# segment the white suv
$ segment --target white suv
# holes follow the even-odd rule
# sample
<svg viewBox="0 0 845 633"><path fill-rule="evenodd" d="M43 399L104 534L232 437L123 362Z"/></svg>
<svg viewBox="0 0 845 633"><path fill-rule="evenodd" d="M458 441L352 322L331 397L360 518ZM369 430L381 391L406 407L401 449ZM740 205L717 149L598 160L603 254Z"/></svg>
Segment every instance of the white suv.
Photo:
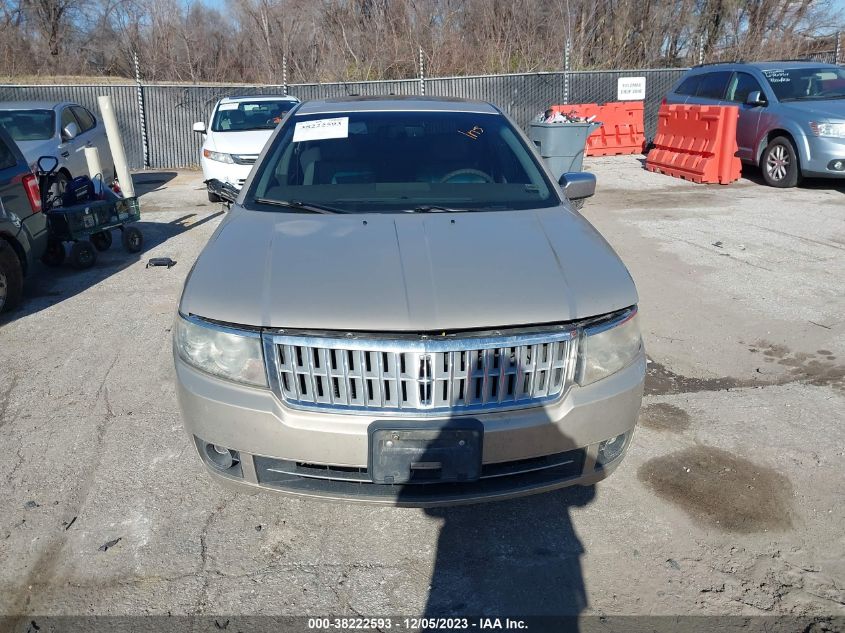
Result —
<svg viewBox="0 0 845 633"><path fill-rule="evenodd" d="M279 122L299 101L296 97L274 95L262 96L251 96L225 97L218 102L212 112L209 123L198 122L193 125L193 131L203 134L204 140L202 147L200 161L205 182L208 188L208 197L211 202L221 202L220 194L226 184L240 190L262 149Z"/></svg>

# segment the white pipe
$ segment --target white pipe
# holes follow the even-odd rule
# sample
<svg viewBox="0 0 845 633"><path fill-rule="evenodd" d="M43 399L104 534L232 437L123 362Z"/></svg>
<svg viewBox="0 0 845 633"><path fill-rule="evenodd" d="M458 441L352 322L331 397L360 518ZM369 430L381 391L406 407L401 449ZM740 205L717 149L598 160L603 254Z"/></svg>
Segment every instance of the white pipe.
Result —
<svg viewBox="0 0 845 633"><path fill-rule="evenodd" d="M99 152L97 147L85 147L84 151L90 178L94 180L98 174L102 177L102 169L99 156Z"/></svg>
<svg viewBox="0 0 845 633"><path fill-rule="evenodd" d="M99 152L97 147L85 147L84 150L85 157L87 164L89 176L93 181L98 194L101 193L101 189L107 186L105 182L99 157Z"/></svg>
<svg viewBox="0 0 845 633"><path fill-rule="evenodd" d="M111 99L109 95L98 96L98 103L105 127L114 164L121 190L125 197L135 197L134 187L125 154L124 148Z"/></svg>

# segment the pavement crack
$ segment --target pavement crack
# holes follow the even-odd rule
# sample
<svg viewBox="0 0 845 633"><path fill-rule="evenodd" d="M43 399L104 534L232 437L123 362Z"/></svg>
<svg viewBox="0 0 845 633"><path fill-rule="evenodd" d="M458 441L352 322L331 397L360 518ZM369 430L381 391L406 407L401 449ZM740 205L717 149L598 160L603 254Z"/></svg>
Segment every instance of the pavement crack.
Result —
<svg viewBox="0 0 845 633"><path fill-rule="evenodd" d="M116 354L105 373L96 394L96 398L100 398L102 395L106 408L106 412L105 416L107 420L115 417L115 415L111 403L109 395L108 384L109 375L119 359L119 354Z"/></svg>
<svg viewBox="0 0 845 633"><path fill-rule="evenodd" d="M202 583L196 603L197 612L201 612L203 607L207 605L208 599L208 592L210 584L210 573L221 575L219 571L209 572L208 565L209 560L207 539L210 528L215 518L227 508L229 504L234 498L234 496L228 496L223 499L211 513L207 516L199 535L200 553L200 561L201 563L199 573Z"/></svg>
<svg viewBox="0 0 845 633"><path fill-rule="evenodd" d="M4 390L0 394L0 428L7 422L6 417L6 413L9 407L11 400L11 395L17 384L17 375L13 373L11 379Z"/></svg>

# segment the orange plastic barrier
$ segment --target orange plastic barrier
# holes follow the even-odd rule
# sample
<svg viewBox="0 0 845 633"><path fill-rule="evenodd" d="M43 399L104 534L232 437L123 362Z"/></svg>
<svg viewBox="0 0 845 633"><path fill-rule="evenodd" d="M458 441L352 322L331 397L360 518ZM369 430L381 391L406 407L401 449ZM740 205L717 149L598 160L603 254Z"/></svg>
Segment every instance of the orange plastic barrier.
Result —
<svg viewBox="0 0 845 633"><path fill-rule="evenodd" d="M654 147L647 156L646 169L701 183L713 183L728 184L739 179L741 172L741 161L736 155L738 148L736 138L738 106L664 105L659 109L657 131L653 142Z"/></svg>
<svg viewBox="0 0 845 633"><path fill-rule="evenodd" d="M603 104L576 104L551 106L553 110L563 113L573 113L583 117L596 116L596 121L604 124L587 138L586 156L603 156L642 153L645 142L643 112L644 108L642 100L631 102L611 102Z"/></svg>

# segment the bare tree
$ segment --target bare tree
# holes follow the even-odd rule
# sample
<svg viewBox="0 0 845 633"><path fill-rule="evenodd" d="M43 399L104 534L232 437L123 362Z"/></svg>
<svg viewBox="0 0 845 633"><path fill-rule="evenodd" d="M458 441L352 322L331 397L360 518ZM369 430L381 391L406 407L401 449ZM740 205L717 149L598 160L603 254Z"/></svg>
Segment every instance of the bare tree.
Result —
<svg viewBox="0 0 845 633"><path fill-rule="evenodd" d="M200 0L0 0L0 69L6 76L62 74L132 76L132 55L137 51L146 80L207 81L280 84L286 62L290 82L408 78L418 74L419 48L423 49L428 76L533 71L561 69L567 42L571 68L588 69L677 66L695 63L701 46L707 61L805 56L836 47L832 35L843 22L831 0L225 0L225 6L215 10Z"/></svg>

